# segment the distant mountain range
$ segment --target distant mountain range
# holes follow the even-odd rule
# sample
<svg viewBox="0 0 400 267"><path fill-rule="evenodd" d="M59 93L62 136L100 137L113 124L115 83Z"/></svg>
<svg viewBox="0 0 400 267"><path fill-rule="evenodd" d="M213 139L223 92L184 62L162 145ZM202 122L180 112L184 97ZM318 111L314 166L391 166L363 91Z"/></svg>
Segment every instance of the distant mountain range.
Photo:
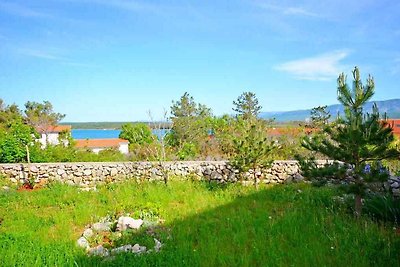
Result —
<svg viewBox="0 0 400 267"><path fill-rule="evenodd" d="M300 121L304 121L311 116L310 115L311 109L305 110L299 110L279 112L261 112L259 117L266 119L270 119L274 118L277 122ZM374 101L368 102L364 107L365 112L371 112L373 103L377 104L379 111L382 114L386 112L388 118L400 118L400 99L389 99L391 100L378 101ZM333 117L336 117L338 113L343 113L343 106L339 104L334 104L336 105L331 105L327 107L327 109Z"/></svg>

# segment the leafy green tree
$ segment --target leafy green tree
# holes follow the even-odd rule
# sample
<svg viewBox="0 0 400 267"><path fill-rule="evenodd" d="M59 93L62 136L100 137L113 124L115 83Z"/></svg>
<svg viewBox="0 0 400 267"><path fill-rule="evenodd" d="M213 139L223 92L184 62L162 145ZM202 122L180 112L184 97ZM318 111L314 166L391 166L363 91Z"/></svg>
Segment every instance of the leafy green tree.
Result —
<svg viewBox="0 0 400 267"><path fill-rule="evenodd" d="M52 104L48 101L44 101L43 103L33 102L28 101L25 105L25 111L24 111L26 118L26 122L33 127L37 131L46 135L46 142L48 133L50 127L58 124L65 116L65 114L58 113L54 112Z"/></svg>
<svg viewBox="0 0 400 267"><path fill-rule="evenodd" d="M233 149L234 151L233 155L230 159L230 165L239 170L240 174L242 175L251 169L253 173L254 186L257 186L257 170L268 167L272 164L272 160L270 154L277 148L273 141L269 140L266 133L266 126L264 122L259 120L249 121L239 119L239 122L242 126L241 135L233 139Z"/></svg>
<svg viewBox="0 0 400 267"><path fill-rule="evenodd" d="M152 144L156 137L153 134L150 128L147 124L143 123L127 123L123 125L122 124L121 132L119 136L120 138L128 140L132 145Z"/></svg>
<svg viewBox="0 0 400 267"><path fill-rule="evenodd" d="M251 92L244 92L238 97L236 101L232 101L234 106L233 111L237 112L239 116L241 116L245 119L256 118L262 108L259 104L258 100L255 94Z"/></svg>
<svg viewBox="0 0 400 267"><path fill-rule="evenodd" d="M6 105L2 99L0 99L0 128L7 129L14 121L23 119L22 118L22 114L17 105L14 104L10 105Z"/></svg>
<svg viewBox="0 0 400 267"><path fill-rule="evenodd" d="M8 130L0 130L0 162L5 163L11 163L26 162L27 156L26 145L31 147L36 145L33 139L34 137L34 132L32 128L25 124L21 120L17 120L12 122Z"/></svg>
<svg viewBox="0 0 400 267"><path fill-rule="evenodd" d="M355 212L356 216L360 216L362 208L362 198L366 191L367 184L371 182L382 181L388 178L385 172L381 175L377 175L378 172L383 173L377 161L398 157L400 152L390 146L394 139L392 129L382 120L375 104L371 113L363 114L363 106L374 94L374 80L370 75L366 81L366 86L361 83L359 70L356 66L353 72L353 86L351 90L346 81L346 76L342 73L337 80L338 84L338 99L345 109L344 117L339 117L333 126L326 125L320 135L303 139L303 145L310 150L315 151L327 156L332 159L340 161L351 167L354 181L349 188L351 192L355 194Z"/></svg>

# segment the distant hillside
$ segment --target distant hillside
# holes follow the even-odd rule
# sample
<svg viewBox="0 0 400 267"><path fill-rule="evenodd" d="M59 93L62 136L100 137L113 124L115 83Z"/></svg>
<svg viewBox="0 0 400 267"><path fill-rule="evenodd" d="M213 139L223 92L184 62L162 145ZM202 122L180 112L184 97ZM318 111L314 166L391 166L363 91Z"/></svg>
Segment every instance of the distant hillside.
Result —
<svg viewBox="0 0 400 267"><path fill-rule="evenodd" d="M275 120L279 122L296 121L303 121L310 117L311 108L306 110L299 110L280 112L261 112L260 115L261 118L268 119L275 118ZM367 103L364 107L367 112L371 111L373 103L376 103L380 112L382 115L385 111L389 119L390 118L400 118L400 99L390 99L392 100L378 101L372 101ZM338 113L343 113L343 106L339 104L331 105L326 108L334 118Z"/></svg>

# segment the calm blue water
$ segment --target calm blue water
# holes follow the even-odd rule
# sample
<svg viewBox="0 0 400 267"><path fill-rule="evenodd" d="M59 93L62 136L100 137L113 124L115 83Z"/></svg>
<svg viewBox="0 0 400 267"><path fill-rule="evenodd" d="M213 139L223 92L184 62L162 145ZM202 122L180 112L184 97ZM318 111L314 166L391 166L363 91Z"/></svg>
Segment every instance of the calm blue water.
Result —
<svg viewBox="0 0 400 267"><path fill-rule="evenodd" d="M71 134L72 132L72 137L75 139L97 139L114 138L118 138L121 131L122 130L116 130L104 129L106 130L100 129L72 129ZM153 133L160 137L161 134L165 134L167 130L153 130Z"/></svg>
<svg viewBox="0 0 400 267"><path fill-rule="evenodd" d="M113 138L118 138L119 134L120 134L121 130L112 130L106 129L108 130L96 129L72 129L71 134L72 132L72 137L75 139L94 139Z"/></svg>

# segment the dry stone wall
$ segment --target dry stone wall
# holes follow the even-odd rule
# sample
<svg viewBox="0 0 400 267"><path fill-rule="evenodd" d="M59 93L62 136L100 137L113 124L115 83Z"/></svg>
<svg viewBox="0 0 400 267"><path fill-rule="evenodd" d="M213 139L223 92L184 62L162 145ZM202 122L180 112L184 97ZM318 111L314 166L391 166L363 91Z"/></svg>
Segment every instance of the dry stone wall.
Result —
<svg viewBox="0 0 400 267"><path fill-rule="evenodd" d="M22 183L29 179L33 179L37 183L52 181L58 181L69 184L90 187L99 184L129 179L146 180L163 180L163 173L188 179L208 180L220 182L237 182L239 179L238 171L233 169L226 161L179 161L177 162L145 162L93 163L36 163L28 165L26 164L0 164L0 175L14 183ZM276 184L283 183L289 181L303 179L299 173L299 167L297 161L275 161L270 168L261 170L256 170L256 174L260 182ZM246 174L245 182L252 183L253 171Z"/></svg>

